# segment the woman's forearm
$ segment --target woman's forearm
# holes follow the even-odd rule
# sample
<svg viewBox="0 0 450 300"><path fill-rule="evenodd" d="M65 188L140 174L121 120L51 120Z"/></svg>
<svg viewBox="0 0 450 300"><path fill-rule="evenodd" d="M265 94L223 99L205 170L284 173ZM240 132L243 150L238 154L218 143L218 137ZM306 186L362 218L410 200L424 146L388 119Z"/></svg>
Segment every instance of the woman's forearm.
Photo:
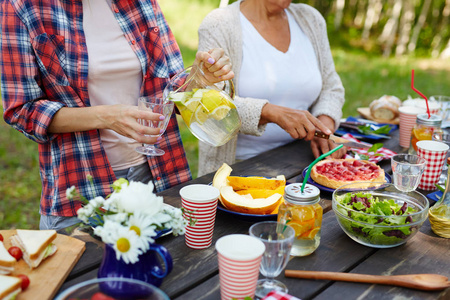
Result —
<svg viewBox="0 0 450 300"><path fill-rule="evenodd" d="M63 107L55 114L53 119L49 126L48 131L51 133L63 133L74 132L87 131L97 129L101 129L105 128L105 124L103 120L107 111L104 108L104 106L96 106L92 107L87 107L75 108Z"/></svg>

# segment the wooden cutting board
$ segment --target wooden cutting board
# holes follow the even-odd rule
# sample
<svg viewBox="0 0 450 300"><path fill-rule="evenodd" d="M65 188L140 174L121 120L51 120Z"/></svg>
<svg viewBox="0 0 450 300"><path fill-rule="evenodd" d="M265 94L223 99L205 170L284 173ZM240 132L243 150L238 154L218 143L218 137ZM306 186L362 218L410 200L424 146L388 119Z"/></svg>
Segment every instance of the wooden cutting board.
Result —
<svg viewBox="0 0 450 300"><path fill-rule="evenodd" d="M56 253L52 256L46 259L36 268L31 270L24 260L20 259L15 265L15 271L10 275L26 274L30 280L30 285L26 290L19 294L16 300L41 299L53 299L55 295L85 250L85 242L59 233L53 242L57 247ZM16 230L0 230L4 238L4 245L7 250L11 246L10 237L16 233Z"/></svg>
<svg viewBox="0 0 450 300"><path fill-rule="evenodd" d="M393 120L388 121L384 120L377 119L372 116L369 107L360 107L362 108L357 108L357 112L363 117L366 119L374 121L380 123L393 124L398 125L399 123L399 119L398 117Z"/></svg>

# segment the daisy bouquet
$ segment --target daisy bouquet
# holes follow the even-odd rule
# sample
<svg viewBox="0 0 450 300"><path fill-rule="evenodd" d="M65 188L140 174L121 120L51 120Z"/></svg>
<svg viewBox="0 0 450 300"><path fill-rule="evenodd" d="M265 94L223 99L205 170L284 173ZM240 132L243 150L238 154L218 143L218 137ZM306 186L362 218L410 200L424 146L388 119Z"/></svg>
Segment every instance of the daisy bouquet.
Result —
<svg viewBox="0 0 450 300"><path fill-rule="evenodd" d="M126 263L135 264L139 259L139 255L149 250L150 246L161 231L167 231L172 230L173 235L181 235L185 233L185 227L189 221L183 217L183 210L163 203L163 198L153 193L154 187L152 181L147 184L139 182L129 182L121 177L112 184L113 192L105 198L98 196L89 201L80 195L73 186L66 191L67 199L79 198L85 203L77 212L78 218L87 225L95 224L94 234L100 237L104 243L110 244L114 248L117 260L121 259ZM92 183L92 178L88 178Z"/></svg>

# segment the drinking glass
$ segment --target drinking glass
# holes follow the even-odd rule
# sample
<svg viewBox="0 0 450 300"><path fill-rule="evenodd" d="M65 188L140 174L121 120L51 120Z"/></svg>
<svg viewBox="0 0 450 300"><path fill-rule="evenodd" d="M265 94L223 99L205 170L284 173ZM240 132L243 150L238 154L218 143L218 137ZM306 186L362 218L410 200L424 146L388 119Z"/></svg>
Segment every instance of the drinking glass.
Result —
<svg viewBox="0 0 450 300"><path fill-rule="evenodd" d="M257 283L255 295L260 298L264 297L271 291L275 290L287 293L288 291L286 285L274 278L279 275L286 266L288 262L295 235L294 229L288 225L274 221L266 221L252 225L249 230L250 235L260 239L265 244L266 249L263 255L260 267L260 273L267 278L265 279L260 279Z"/></svg>
<svg viewBox="0 0 450 300"><path fill-rule="evenodd" d="M151 121L143 119L139 119L139 123L145 126L153 128L159 128L163 131L156 135L149 135L152 137L156 137L161 136L166 129L172 113L175 104L171 101L164 101L163 98L153 97L140 97L138 100L138 110L144 110L151 111L154 113L160 114L164 116L164 120ZM151 144L144 144L136 148L136 151L139 153L150 156L159 156L164 155L165 151L157 148Z"/></svg>
<svg viewBox="0 0 450 300"><path fill-rule="evenodd" d="M432 140L442 142L446 144L450 147L450 134L445 132L434 132L432 136ZM439 179L438 184L443 185L444 185L447 178L447 170L448 172L447 160L450 154L450 150L447 154L442 171L442 172ZM449 110L450 112L450 108L449 106Z"/></svg>
<svg viewBox="0 0 450 300"><path fill-rule="evenodd" d="M414 191L418 186L420 182L421 177L424 172L426 164L426 160L420 156L408 154L396 154L391 159L391 165L393 174L393 178L394 184L397 189L401 191L406 192Z"/></svg>
<svg viewBox="0 0 450 300"><path fill-rule="evenodd" d="M435 101L439 104L439 108L438 115L441 116L442 120L442 126L440 127L445 128L450 127L450 96L437 95L433 95L432 97L431 95L429 99L431 103L431 101Z"/></svg>

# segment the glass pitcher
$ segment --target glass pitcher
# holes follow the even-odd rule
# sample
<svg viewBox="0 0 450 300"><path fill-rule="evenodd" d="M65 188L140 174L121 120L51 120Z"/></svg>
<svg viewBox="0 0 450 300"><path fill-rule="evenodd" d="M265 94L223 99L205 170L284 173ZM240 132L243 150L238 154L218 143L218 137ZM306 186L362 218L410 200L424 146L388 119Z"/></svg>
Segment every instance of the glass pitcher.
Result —
<svg viewBox="0 0 450 300"><path fill-rule="evenodd" d="M194 65L175 75L169 82L164 91L164 98L173 101L176 105L184 122L195 137L204 142L215 147L223 145L237 134L241 126L241 122L235 105L233 100L235 93L233 82L229 80L212 84L207 79L202 69L202 65L198 66Z"/></svg>

